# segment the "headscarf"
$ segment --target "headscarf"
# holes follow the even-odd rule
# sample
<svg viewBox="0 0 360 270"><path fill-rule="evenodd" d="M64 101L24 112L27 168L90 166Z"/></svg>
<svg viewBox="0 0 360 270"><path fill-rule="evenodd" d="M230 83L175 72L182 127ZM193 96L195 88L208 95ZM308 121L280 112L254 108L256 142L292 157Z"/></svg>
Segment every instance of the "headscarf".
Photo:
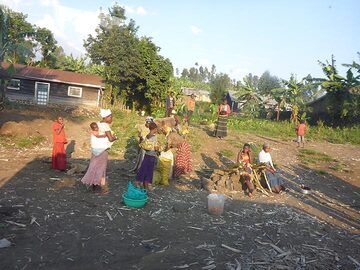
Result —
<svg viewBox="0 0 360 270"><path fill-rule="evenodd" d="M103 118L105 118L112 114L111 110L109 109L100 109L100 116Z"/></svg>

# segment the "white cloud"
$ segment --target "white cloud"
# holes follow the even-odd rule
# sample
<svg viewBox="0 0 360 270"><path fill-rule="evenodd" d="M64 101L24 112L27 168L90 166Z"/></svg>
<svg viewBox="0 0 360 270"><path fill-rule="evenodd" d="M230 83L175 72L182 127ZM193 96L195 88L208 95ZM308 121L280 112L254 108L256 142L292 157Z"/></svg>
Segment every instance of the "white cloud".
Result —
<svg viewBox="0 0 360 270"><path fill-rule="evenodd" d="M202 31L203 30L198 27L193 25L190 27L192 33L195 35L197 35L201 33Z"/></svg>
<svg viewBox="0 0 360 270"><path fill-rule="evenodd" d="M39 4L47 8L47 13L39 20L34 23L41 27L45 27L51 30L54 34L60 45L64 47L65 50L69 50L75 54L84 54L85 50L82 46L83 39L86 39L89 34L94 34L99 21L98 15L100 11L89 11L73 8L60 4L58 0L40 0Z"/></svg>
<svg viewBox="0 0 360 270"><path fill-rule="evenodd" d="M147 15L148 14L148 10L147 12L144 7L140 6L139 6L136 11L137 11L137 14L142 15Z"/></svg>
<svg viewBox="0 0 360 270"><path fill-rule="evenodd" d="M0 0L0 4L4 5L12 9L16 10L21 6L34 4L32 3L35 1L31 0L26 1L24 0Z"/></svg>
<svg viewBox="0 0 360 270"><path fill-rule="evenodd" d="M34 9L41 10L40 16L36 14L36 19L30 22L40 27L45 27L52 31L59 44L64 48L67 53L72 53L77 55L86 53L83 47L83 40L87 38L89 34L95 34L95 30L99 23L99 17L100 10L86 10L86 6L82 9L69 7L63 4L61 0L0 0L0 3L5 5L16 11L22 12L30 15L29 19L32 17ZM142 16L148 15L150 13L142 6L123 6L127 14L134 14Z"/></svg>
<svg viewBox="0 0 360 270"><path fill-rule="evenodd" d="M40 0L40 5L45 6L59 5L59 4L58 0Z"/></svg>
<svg viewBox="0 0 360 270"><path fill-rule="evenodd" d="M139 15L144 16L149 14L147 10L142 6L135 7L131 6L128 6L127 5L123 6L123 7L127 13L131 14L135 14Z"/></svg>

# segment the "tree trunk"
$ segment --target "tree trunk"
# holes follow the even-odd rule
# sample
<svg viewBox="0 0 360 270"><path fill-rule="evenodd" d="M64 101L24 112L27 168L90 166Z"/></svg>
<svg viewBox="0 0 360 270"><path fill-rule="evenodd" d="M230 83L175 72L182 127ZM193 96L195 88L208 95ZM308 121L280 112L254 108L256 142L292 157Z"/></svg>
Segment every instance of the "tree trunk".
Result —
<svg viewBox="0 0 360 270"><path fill-rule="evenodd" d="M277 114L276 121L279 121L280 113L280 102L277 107Z"/></svg>

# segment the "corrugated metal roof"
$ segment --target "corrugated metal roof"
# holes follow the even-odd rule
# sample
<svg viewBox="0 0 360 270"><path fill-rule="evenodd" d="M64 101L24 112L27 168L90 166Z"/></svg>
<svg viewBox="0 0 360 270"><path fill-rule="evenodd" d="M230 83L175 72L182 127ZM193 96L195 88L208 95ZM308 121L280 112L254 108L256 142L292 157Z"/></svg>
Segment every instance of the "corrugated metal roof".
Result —
<svg viewBox="0 0 360 270"><path fill-rule="evenodd" d="M104 88L105 85L102 77L96 75L75 73L75 72L66 71L44 68L35 67L18 64L14 64L15 72L10 76L12 77L52 82L57 82L85 86L100 88ZM7 77L9 76L7 70L11 64L2 62L4 63L1 63L0 76Z"/></svg>

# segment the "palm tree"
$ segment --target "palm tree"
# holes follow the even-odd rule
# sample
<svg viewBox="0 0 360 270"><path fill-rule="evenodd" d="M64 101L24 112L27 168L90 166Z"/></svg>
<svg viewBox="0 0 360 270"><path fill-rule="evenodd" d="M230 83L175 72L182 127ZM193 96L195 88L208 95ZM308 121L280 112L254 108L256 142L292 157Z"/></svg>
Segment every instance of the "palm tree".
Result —
<svg viewBox="0 0 360 270"><path fill-rule="evenodd" d="M320 61L319 62L320 65L326 78L318 78L314 80L320 83L322 88L326 91L329 98L328 100L327 109L332 118L333 121L338 122L338 121L343 122L342 118L347 117L350 121L352 117L356 117L360 115L359 105L360 101L359 95L352 95L351 92L356 92L360 85L360 75L359 68L360 64L354 62L351 64L345 64L343 65L349 67L345 77L339 75L337 68L336 68L334 56L331 57L331 62L327 61L324 63ZM354 75L352 70L355 69L358 74L357 76Z"/></svg>
<svg viewBox="0 0 360 270"><path fill-rule="evenodd" d="M71 54L70 56L65 56L62 63L59 65L61 66L60 68L64 70L69 71L81 73L85 73L86 71L87 66L86 63L86 58L82 57L76 58Z"/></svg>
<svg viewBox="0 0 360 270"><path fill-rule="evenodd" d="M296 122L297 120L297 112L299 111L299 107L304 104L303 95L304 91L305 93L306 88L304 84L304 79L298 81L295 75L292 73L289 80L282 80L284 87L272 89L271 93L274 98L278 103L277 108L277 121L279 121L280 109L284 107L287 103L291 104L293 109L293 113L291 119Z"/></svg>
<svg viewBox="0 0 360 270"><path fill-rule="evenodd" d="M248 75L247 75L243 78L243 82L239 81L238 82L236 87L237 91L235 95L241 100L244 101L243 106L246 107L246 106L250 108L250 114L254 114L256 110L262 102L262 100L257 88L256 81L253 76L250 74Z"/></svg>

